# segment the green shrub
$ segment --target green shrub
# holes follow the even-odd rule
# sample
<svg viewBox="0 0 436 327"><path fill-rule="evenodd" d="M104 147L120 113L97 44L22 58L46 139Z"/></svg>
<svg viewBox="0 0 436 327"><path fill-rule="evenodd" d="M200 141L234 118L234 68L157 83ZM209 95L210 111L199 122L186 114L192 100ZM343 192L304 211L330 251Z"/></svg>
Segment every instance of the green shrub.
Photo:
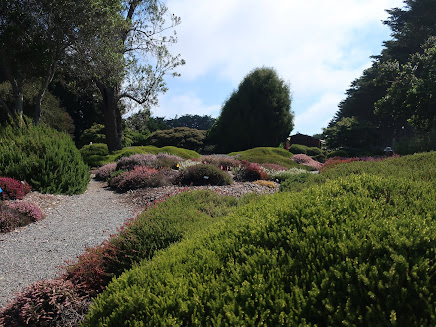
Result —
<svg viewBox="0 0 436 327"><path fill-rule="evenodd" d="M328 158L337 157L352 157L352 155L348 152L345 150L336 150L329 152L327 155Z"/></svg>
<svg viewBox="0 0 436 327"><path fill-rule="evenodd" d="M80 148L91 143L105 143L106 141L105 133L105 129L104 125L100 124L94 123L91 127L85 130L77 141L77 144Z"/></svg>
<svg viewBox="0 0 436 327"><path fill-rule="evenodd" d="M221 222L212 226L205 231L158 254L151 261L143 262L113 281L102 295L95 300L87 319L86 326L154 326L158 325L197 326L248 326L353 325L376 326L394 325L411 326L435 326L436 284L434 278L436 267L436 222L433 214L436 210L436 190L430 182L365 175L350 175L295 194L286 192L262 198L238 209Z"/></svg>
<svg viewBox="0 0 436 327"><path fill-rule="evenodd" d="M85 253L78 257L77 262L67 267L65 277L79 287L82 293L93 295L102 291L114 276L119 276L124 270L129 269L135 264L145 259L151 259L157 251L166 248L174 243L191 236L197 231L208 228L234 209L238 205L245 202L245 198L239 199L227 196L220 196L210 191L196 191L182 193L167 199L163 202L155 203L133 220L126 223L121 229L119 233L97 247L87 249Z"/></svg>
<svg viewBox="0 0 436 327"><path fill-rule="evenodd" d="M292 144L289 149L289 153L290 152L293 154L307 154L309 147L308 147L304 145L296 144Z"/></svg>
<svg viewBox="0 0 436 327"><path fill-rule="evenodd" d="M314 147L308 147L306 151L306 154L312 157L320 155L324 154L323 153L323 152L320 148Z"/></svg>
<svg viewBox="0 0 436 327"><path fill-rule="evenodd" d="M31 185L33 189L42 193L63 194L74 194L81 193L85 191L89 181L88 167L83 161L82 157L69 136L42 125L34 126L28 123L28 127L16 128L9 126L2 127L0 131L0 176L6 176L19 180L26 181Z"/></svg>
<svg viewBox="0 0 436 327"><path fill-rule="evenodd" d="M109 153L107 145L103 143L95 143L91 144L85 145L79 150L82 156L85 163L92 167L95 167L95 162L99 160L101 158L108 155Z"/></svg>
<svg viewBox="0 0 436 327"><path fill-rule="evenodd" d="M200 164L198 165L190 166L186 168L181 172L179 176L174 182L183 185L229 185L233 183L232 179L228 173L215 166L208 164Z"/></svg>
<svg viewBox="0 0 436 327"><path fill-rule="evenodd" d="M157 147L172 146L176 146L181 148L188 149L196 151L200 151L203 146L203 143L206 136L207 131L203 130L192 129L187 127L176 127L176 128L165 130L159 130L153 133L149 136L147 140L147 144L152 145Z"/></svg>
<svg viewBox="0 0 436 327"><path fill-rule="evenodd" d="M289 159L294 155L285 149L269 147L259 147L239 152L233 152L228 155L234 156L240 160L245 160L250 162L262 164L267 163L280 165L286 168L301 168L305 169L304 167L299 165L291 160Z"/></svg>

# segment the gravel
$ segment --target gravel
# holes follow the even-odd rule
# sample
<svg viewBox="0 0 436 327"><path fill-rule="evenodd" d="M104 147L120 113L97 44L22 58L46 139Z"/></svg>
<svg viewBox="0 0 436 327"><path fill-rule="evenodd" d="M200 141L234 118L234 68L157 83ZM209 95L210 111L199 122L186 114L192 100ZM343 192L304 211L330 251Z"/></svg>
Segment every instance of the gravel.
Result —
<svg viewBox="0 0 436 327"><path fill-rule="evenodd" d="M56 278L60 271L60 266L68 260L73 260L87 248L100 244L112 234L129 218L133 217L135 208L127 203L121 201L117 194L105 188L103 183L92 180L84 194L71 196L56 196L52 195L44 196L33 192L24 200L37 202L47 214L45 219L5 234L0 234L0 307L3 306L25 287L39 280Z"/></svg>
<svg viewBox="0 0 436 327"><path fill-rule="evenodd" d="M0 234L0 308L4 306L19 292L25 287L39 280L58 278L62 271L61 266L67 261L73 260L87 248L97 245L110 237L127 220L133 217L150 203L178 193L182 191L198 189L208 189L223 195L229 195L239 197L249 193L273 193L277 191L278 184L273 188L246 182L242 183L236 182L228 186L211 186L185 187L173 186L135 190L122 194L118 194L108 189L106 183L96 181L92 179L85 194L71 196L61 195L46 195L35 192L28 194L24 200L37 204L47 214L46 218L38 222L5 234Z"/></svg>

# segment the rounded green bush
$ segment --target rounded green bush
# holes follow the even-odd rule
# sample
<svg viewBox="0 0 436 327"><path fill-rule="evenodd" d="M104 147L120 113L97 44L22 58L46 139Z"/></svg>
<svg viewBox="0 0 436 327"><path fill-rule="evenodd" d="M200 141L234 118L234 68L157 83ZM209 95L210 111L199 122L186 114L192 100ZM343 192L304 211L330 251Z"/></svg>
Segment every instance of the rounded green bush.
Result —
<svg viewBox="0 0 436 327"><path fill-rule="evenodd" d="M314 147L308 147L306 151L306 154L313 157L314 156L322 155L323 153L323 152L320 148Z"/></svg>
<svg viewBox="0 0 436 327"><path fill-rule="evenodd" d="M289 153L290 152L293 154L307 154L307 152L309 148L307 146L298 144L292 144L289 149Z"/></svg>
<svg viewBox="0 0 436 327"><path fill-rule="evenodd" d="M344 150L335 150L331 152L327 155L328 158L337 157L345 157L347 158L352 156L346 151Z"/></svg>
<svg viewBox="0 0 436 327"><path fill-rule="evenodd" d="M180 176L176 179L176 183L179 183L183 185L229 185L233 183L231 176L226 172L215 166L208 164L201 164L188 167L181 172Z"/></svg>
<svg viewBox="0 0 436 327"><path fill-rule="evenodd" d="M86 189L90 178L87 165L84 162L80 153L69 135L57 131L49 127L41 125L33 126L29 122L28 126L24 126L20 128L9 126L2 127L0 131L0 176L6 176L22 181L26 181L31 185L33 189L42 193L63 194L74 194L83 193Z"/></svg>
<svg viewBox="0 0 436 327"><path fill-rule="evenodd" d="M435 326L436 286L433 273L436 269L436 222L428 213L436 212L435 191L432 183L364 175L360 176L351 175L298 193L280 193L260 199L236 210L225 219L194 238L183 241L127 272L111 283L103 294L95 300L86 322L88 326L154 326L158 325L221 326L327 326L352 325L375 326L395 325L410 326Z"/></svg>

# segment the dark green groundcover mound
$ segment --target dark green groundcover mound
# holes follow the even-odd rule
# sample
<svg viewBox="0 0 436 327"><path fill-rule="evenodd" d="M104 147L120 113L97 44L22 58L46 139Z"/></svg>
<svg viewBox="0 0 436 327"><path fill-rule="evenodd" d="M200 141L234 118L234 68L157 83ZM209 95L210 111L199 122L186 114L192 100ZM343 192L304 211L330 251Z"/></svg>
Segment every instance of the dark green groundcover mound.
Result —
<svg viewBox="0 0 436 327"><path fill-rule="evenodd" d="M204 231L163 251L150 261L146 261L114 280L95 301L87 318L86 326L295 326L300 325L336 326L345 325L377 326L386 325L413 326L436 326L436 190L432 181L415 181L362 174L339 178L298 193L279 193L248 204L238 209L223 221Z"/></svg>
<svg viewBox="0 0 436 327"><path fill-rule="evenodd" d="M34 126L29 121L27 125L20 128L16 128L11 126L0 126L0 176L9 177L22 181L28 182L32 187L32 189L44 193L59 194L74 194L83 193L86 189L90 178L88 168L70 136L64 133L59 132L49 127L42 124Z"/></svg>

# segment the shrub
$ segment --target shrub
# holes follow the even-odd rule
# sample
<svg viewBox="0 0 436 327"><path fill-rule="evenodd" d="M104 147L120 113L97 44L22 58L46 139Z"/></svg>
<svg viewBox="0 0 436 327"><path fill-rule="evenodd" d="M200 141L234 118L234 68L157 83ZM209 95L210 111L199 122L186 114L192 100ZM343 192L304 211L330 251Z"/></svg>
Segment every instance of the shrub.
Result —
<svg viewBox="0 0 436 327"><path fill-rule="evenodd" d="M336 150L329 152L327 155L328 158L337 157L351 157L352 155L348 152L345 150Z"/></svg>
<svg viewBox="0 0 436 327"><path fill-rule="evenodd" d="M322 166L322 164L314 160L310 157L304 154L299 154L295 155L290 159L297 163L303 165L307 166L313 169L314 170L319 170Z"/></svg>
<svg viewBox="0 0 436 327"><path fill-rule="evenodd" d="M201 164L188 167L182 171L180 175L175 182L184 185L229 185L233 183L232 179L228 173L219 169L219 168L209 164Z"/></svg>
<svg viewBox="0 0 436 327"><path fill-rule="evenodd" d="M158 178L156 175L160 172L156 169L144 166L136 166L133 170L125 172L111 179L109 185L117 190L117 191L124 192L135 189L149 187L157 187L171 184L163 178Z"/></svg>
<svg viewBox="0 0 436 327"><path fill-rule="evenodd" d="M110 163L105 165L104 165L97 170L95 177L97 180L106 181L110 178L112 173L115 172L117 165L117 163Z"/></svg>
<svg viewBox="0 0 436 327"><path fill-rule="evenodd" d="M322 170L324 171L327 169L334 167L339 164L349 163L352 162L356 161L360 161L360 159L358 158L353 158L335 157L330 157L322 166Z"/></svg>
<svg viewBox="0 0 436 327"><path fill-rule="evenodd" d="M34 126L30 122L27 127L17 128L10 126L3 127L0 132L0 176L7 176L19 180L25 180L31 185L33 189L42 193L63 194L74 194L81 193L85 191L89 181L89 176L88 167L84 162L79 152L75 146L70 136L56 131L48 127L42 125Z"/></svg>
<svg viewBox="0 0 436 327"><path fill-rule="evenodd" d="M9 202L0 203L0 233L4 233L12 231L16 228L25 226L33 222L41 220L44 216L44 215L39 207L32 203L26 202L11 202L7 201Z"/></svg>
<svg viewBox="0 0 436 327"><path fill-rule="evenodd" d="M105 133L105 129L104 125L96 123L94 123L91 127L83 131L82 135L78 139L77 143L80 148L91 143L105 143L106 141Z"/></svg>
<svg viewBox="0 0 436 327"><path fill-rule="evenodd" d="M85 145L79 150L85 163L92 167L97 166L95 163L97 161L102 157L106 156L109 154L108 149L106 144L100 143L95 143L91 144Z"/></svg>
<svg viewBox="0 0 436 327"><path fill-rule="evenodd" d="M176 128L165 130L159 130L153 133L148 137L147 142L149 144L157 147L172 146L176 146L182 148L196 151L200 151L203 146L203 143L206 136L207 131L203 130L192 129L187 127L176 127Z"/></svg>
<svg viewBox="0 0 436 327"><path fill-rule="evenodd" d="M307 173L301 173L297 174L291 174L287 176L286 177L280 185L279 191L280 190L281 192L288 191L300 191L305 188L300 184L305 184L308 180L308 179L312 178L311 174Z"/></svg>
<svg viewBox="0 0 436 327"><path fill-rule="evenodd" d="M322 155L323 153L323 152L320 148L314 147L308 147L306 150L306 154L312 157Z"/></svg>
<svg viewBox="0 0 436 327"><path fill-rule="evenodd" d="M263 179L267 179L268 177L266 173L267 172L264 172L259 164L246 161L242 160L244 161L241 161L241 165L238 169L234 169L235 177L236 180L243 181L253 181Z"/></svg>
<svg viewBox="0 0 436 327"><path fill-rule="evenodd" d="M308 147L304 145L296 144L292 144L289 149L289 153L290 152L293 154L307 154L309 147Z"/></svg>
<svg viewBox="0 0 436 327"><path fill-rule="evenodd" d="M244 151L238 152L233 152L228 154L232 156L236 156L237 159L262 164L268 163L280 165L287 168L294 168L299 166L290 159L293 155L288 151L284 149L279 148L267 147L258 147L260 148L255 148Z"/></svg>
<svg viewBox="0 0 436 327"><path fill-rule="evenodd" d="M82 320L88 308L88 302L83 298L76 294L73 284L70 281L56 280L35 283L25 288L24 291L0 311L0 326L70 326L77 325L80 320Z"/></svg>
<svg viewBox="0 0 436 327"><path fill-rule="evenodd" d="M0 194L0 199L6 200L11 199L11 200L18 199L23 199L25 195L31 191L31 187L27 183L18 181L12 178L4 177L0 177L0 189L1 187L2 191Z"/></svg>
<svg viewBox="0 0 436 327"><path fill-rule="evenodd" d="M156 162L155 164L156 168L175 168L177 164L184 160L180 157L175 155L171 155L166 153L159 153L156 157Z"/></svg>
<svg viewBox="0 0 436 327"><path fill-rule="evenodd" d="M281 171L275 172L271 174L268 174L268 177L272 180L274 180L281 183L284 181L288 179L293 179L295 175L307 175L309 174L307 170L296 168L292 168L290 169L285 171Z"/></svg>
<svg viewBox="0 0 436 327"><path fill-rule="evenodd" d="M129 221L122 227L117 235L113 235L109 240L100 245L93 248L89 248L80 256L75 263L71 263L66 269L65 278L72 281L79 288L81 293L93 296L102 291L114 276L119 276L124 271L131 268L134 264L146 259L151 259L157 251L166 248L172 244L190 236L196 232L206 228L220 220L224 215L232 211L239 203L245 201L228 196L219 196L210 191L196 191L192 192L184 192L160 202L152 204L134 219Z"/></svg>
<svg viewBox="0 0 436 327"><path fill-rule="evenodd" d="M155 167L157 158L154 154L147 153L145 154L134 154L130 156L126 157L123 157L117 161L116 170L132 170L137 166L142 166Z"/></svg>
<svg viewBox="0 0 436 327"><path fill-rule="evenodd" d="M288 170L287 168L280 165L269 163L265 163L260 165L266 170L275 171L284 171Z"/></svg>
<svg viewBox="0 0 436 327"><path fill-rule="evenodd" d="M262 186L270 188L277 188L277 186L274 182L270 181L262 180L259 180L252 182L256 185Z"/></svg>
<svg viewBox="0 0 436 327"><path fill-rule="evenodd" d="M200 160L201 160L201 162L213 165L223 170L227 171L234 167L238 167L240 165L240 161L230 157L224 155L220 156L215 155L215 156L208 155L206 156L202 156Z"/></svg>
<svg viewBox="0 0 436 327"><path fill-rule="evenodd" d="M436 286L434 282L436 238L436 222L427 213L436 211L435 194L433 182L415 181L366 175L358 176L351 175L299 193L280 193L262 198L236 210L221 222L190 238L157 254L151 261L144 261L112 282L101 296L95 300L87 319L87 326L154 325L240 326L361 325L369 326L378 325L431 326L435 325Z"/></svg>

